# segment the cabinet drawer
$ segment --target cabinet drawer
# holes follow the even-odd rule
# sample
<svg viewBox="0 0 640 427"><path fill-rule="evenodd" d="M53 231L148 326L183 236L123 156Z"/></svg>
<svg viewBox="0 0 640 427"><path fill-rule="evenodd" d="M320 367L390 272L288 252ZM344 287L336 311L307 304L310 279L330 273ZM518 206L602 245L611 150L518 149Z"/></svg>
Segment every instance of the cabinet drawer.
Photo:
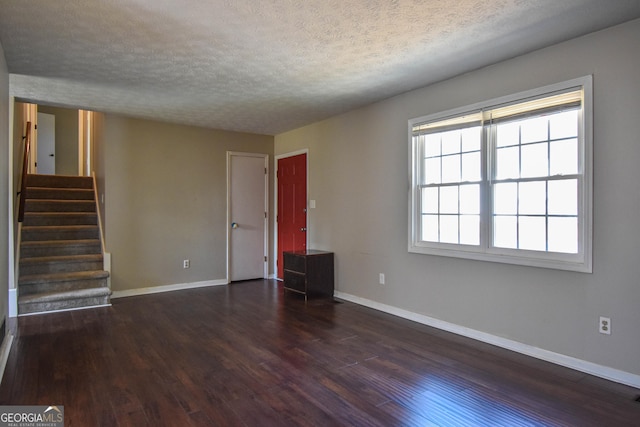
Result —
<svg viewBox="0 0 640 427"><path fill-rule="evenodd" d="M292 271L284 270L284 287L300 292L305 293L306 291L306 277L303 275Z"/></svg>
<svg viewBox="0 0 640 427"><path fill-rule="evenodd" d="M290 270L296 272L302 273L306 273L306 264L305 257L290 253L284 252L284 270Z"/></svg>

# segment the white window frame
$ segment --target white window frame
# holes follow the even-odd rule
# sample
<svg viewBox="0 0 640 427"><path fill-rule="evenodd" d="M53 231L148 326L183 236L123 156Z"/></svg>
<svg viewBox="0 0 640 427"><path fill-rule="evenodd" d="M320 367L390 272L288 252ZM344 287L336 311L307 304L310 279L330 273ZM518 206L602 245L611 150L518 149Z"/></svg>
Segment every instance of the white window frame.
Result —
<svg viewBox="0 0 640 427"><path fill-rule="evenodd" d="M409 204L408 251L414 253L452 257L580 272L592 273L592 232L593 152L593 106L592 75L579 78L438 113L408 120L409 163ZM482 147L483 179L481 191L480 234L480 242L478 246L424 241L420 240L421 202L421 186L418 180L421 175L422 162L418 144L414 143L413 130L415 126L460 117L548 96L581 88L583 94L578 122L578 172L580 176L578 183L578 252L574 254L516 249L506 249L493 247L491 242L493 205L489 188L491 181L488 177L493 174L492 151L486 129L483 127Z"/></svg>

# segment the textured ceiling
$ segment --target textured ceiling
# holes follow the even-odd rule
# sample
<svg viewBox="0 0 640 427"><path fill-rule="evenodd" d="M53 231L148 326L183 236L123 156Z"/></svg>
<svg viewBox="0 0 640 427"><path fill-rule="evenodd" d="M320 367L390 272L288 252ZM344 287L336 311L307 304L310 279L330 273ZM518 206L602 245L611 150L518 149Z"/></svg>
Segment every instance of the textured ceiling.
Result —
<svg viewBox="0 0 640 427"><path fill-rule="evenodd" d="M0 37L11 76L11 93L19 99L214 128L275 135L388 97L577 36L640 17L640 0L256 0L115 0L91 2L84 0L0 0Z"/></svg>

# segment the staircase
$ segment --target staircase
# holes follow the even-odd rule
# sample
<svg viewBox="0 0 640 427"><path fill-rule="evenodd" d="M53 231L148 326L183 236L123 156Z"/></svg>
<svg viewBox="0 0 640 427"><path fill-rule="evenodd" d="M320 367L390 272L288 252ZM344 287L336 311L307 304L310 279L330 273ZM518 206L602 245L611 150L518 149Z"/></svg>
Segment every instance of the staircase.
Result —
<svg viewBox="0 0 640 427"><path fill-rule="evenodd" d="M18 315L105 305L109 305L111 292L108 286L109 273L104 270L102 247L92 177L47 175L27 175L26 182L24 216L21 233L18 290Z"/></svg>

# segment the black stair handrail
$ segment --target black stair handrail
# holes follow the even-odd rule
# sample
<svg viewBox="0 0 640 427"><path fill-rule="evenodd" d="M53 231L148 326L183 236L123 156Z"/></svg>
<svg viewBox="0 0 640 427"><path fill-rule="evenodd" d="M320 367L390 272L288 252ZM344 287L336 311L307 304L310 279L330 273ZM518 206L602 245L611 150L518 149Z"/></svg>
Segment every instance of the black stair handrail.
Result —
<svg viewBox="0 0 640 427"><path fill-rule="evenodd" d="M24 137L25 141L24 147L22 168L21 179L20 191L17 193L20 198L19 203L18 222L23 222L24 218L25 204L25 197L27 181L27 177L29 162L30 151L31 135L31 122L27 122L26 127L26 132Z"/></svg>

